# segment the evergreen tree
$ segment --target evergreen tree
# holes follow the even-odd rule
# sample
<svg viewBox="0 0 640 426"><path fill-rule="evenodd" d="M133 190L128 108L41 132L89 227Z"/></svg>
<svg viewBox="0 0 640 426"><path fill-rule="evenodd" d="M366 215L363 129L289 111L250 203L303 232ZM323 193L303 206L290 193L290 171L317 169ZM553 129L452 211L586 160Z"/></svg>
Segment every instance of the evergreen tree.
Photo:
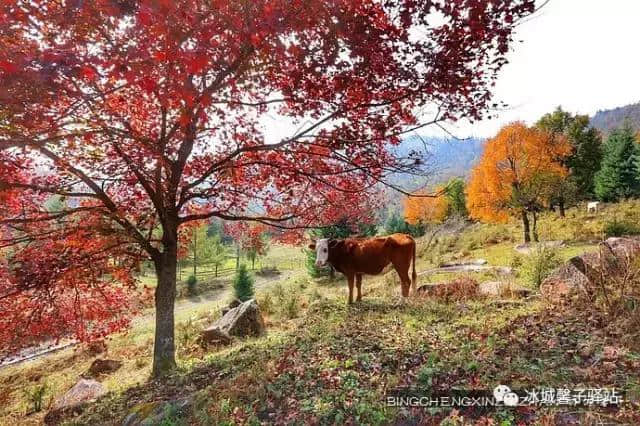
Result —
<svg viewBox="0 0 640 426"><path fill-rule="evenodd" d="M447 217L454 216L463 217L467 217L468 213L466 207L466 202L464 190L465 190L465 183L463 179L459 178L452 178L447 184L445 188L445 194L449 202L448 206Z"/></svg>
<svg viewBox="0 0 640 426"><path fill-rule="evenodd" d="M252 298L254 294L254 284L253 279L249 273L245 265L241 264L238 269L234 278L233 285L235 297L239 300L243 302Z"/></svg>
<svg viewBox="0 0 640 426"><path fill-rule="evenodd" d="M426 231L424 224L420 223L412 224L407 223L404 218L396 213L394 213L389 219L385 225L385 230L387 234L400 233L410 234L415 237L419 237L424 235Z"/></svg>
<svg viewBox="0 0 640 426"><path fill-rule="evenodd" d="M313 278L318 278L327 274L326 272L326 268L320 268L316 267L316 250L305 249L304 251L306 256L305 261L305 266L310 277Z"/></svg>
<svg viewBox="0 0 640 426"><path fill-rule="evenodd" d="M377 225L373 224L358 223L354 230L344 218L331 226L312 230L310 234L312 238L317 239L329 238L332 239L342 239L350 237L356 234L361 236L370 237L377 235ZM315 250L305 250L306 259L305 260L305 265L310 277L317 278L328 275L333 279L334 273L333 267L323 268L318 268L315 266L316 258L316 254Z"/></svg>
<svg viewBox="0 0 640 426"><path fill-rule="evenodd" d="M554 199L550 200L554 204L558 204L563 215L564 205L575 199L584 199L593 197L595 175L599 169L602 158L602 142L599 132L591 126L589 117L585 115L572 115L558 107L554 112L545 115L537 122L537 127L549 132L562 134L566 136L572 146L572 153L561 162L570 170L570 176L557 184Z"/></svg>
<svg viewBox="0 0 640 426"><path fill-rule="evenodd" d="M639 152L633 131L628 125L621 129L617 129L612 132L607 140L604 149L604 156L602 162L600 171L596 174L595 181L595 192L598 198L604 201L615 201L633 196L638 194L640 189L640 179L637 166Z"/></svg>

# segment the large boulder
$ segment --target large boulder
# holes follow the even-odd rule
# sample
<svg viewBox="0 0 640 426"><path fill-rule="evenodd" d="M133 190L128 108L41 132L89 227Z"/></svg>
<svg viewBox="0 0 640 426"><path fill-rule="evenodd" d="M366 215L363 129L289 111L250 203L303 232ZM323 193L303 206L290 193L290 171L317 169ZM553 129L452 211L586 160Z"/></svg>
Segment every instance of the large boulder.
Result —
<svg viewBox="0 0 640 426"><path fill-rule="evenodd" d="M227 306L222 308L221 312L223 316L232 309L233 309L241 305L243 303L238 299L233 299Z"/></svg>
<svg viewBox="0 0 640 426"><path fill-rule="evenodd" d="M261 336L265 331L265 324L258 305L253 298L228 311L222 317L209 327L203 331L202 337L206 342L208 338L213 338L221 340L226 340L225 335L241 337L252 336Z"/></svg>
<svg viewBox="0 0 640 426"><path fill-rule="evenodd" d="M46 424L57 424L61 417L69 413L81 410L85 403L91 402L104 395L107 391L105 387L100 383L94 380L88 379L81 379L70 389L63 395L55 400L50 411L46 415L44 420Z"/></svg>
<svg viewBox="0 0 640 426"><path fill-rule="evenodd" d="M572 258L565 264L554 270L550 276L543 281L540 288L542 296L552 302L559 302L568 298L577 293L589 294L594 285L604 276L619 273L621 269L629 265L640 253L640 237L612 237L599 244L598 251L591 253L586 253Z"/></svg>

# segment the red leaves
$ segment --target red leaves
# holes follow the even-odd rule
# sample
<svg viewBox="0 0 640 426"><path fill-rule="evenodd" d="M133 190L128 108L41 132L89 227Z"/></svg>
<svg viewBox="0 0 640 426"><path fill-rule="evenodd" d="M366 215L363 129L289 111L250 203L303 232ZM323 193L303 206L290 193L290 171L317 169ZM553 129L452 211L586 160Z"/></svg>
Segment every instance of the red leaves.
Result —
<svg viewBox="0 0 640 426"><path fill-rule="evenodd" d="M95 233L80 230L64 232L61 228L59 236L34 242L19 249L0 266L0 354L6 354L39 341L69 337L84 341L98 339L127 326L131 315L136 309L130 287L134 285L130 263L124 262L118 267L116 251L108 249L115 243L112 239L101 237ZM107 284L107 276L118 278L118 284Z"/></svg>
<svg viewBox="0 0 640 426"><path fill-rule="evenodd" d="M191 57L186 61L186 65L188 73L192 74L196 74L200 72L207 66L208 60L206 56L202 54L196 54Z"/></svg>
<svg viewBox="0 0 640 426"><path fill-rule="evenodd" d="M18 71L18 67L13 63L8 61L9 60L0 60L0 71L1 71L8 74L14 73Z"/></svg>
<svg viewBox="0 0 640 426"><path fill-rule="evenodd" d="M147 77L143 77L140 81L140 85L146 92L150 94L151 93L155 90L157 86L155 81L153 78L146 76Z"/></svg>
<svg viewBox="0 0 640 426"><path fill-rule="evenodd" d="M166 52L164 51L157 51L153 53L153 55L154 59L160 62L164 61L166 60L168 56Z"/></svg>
<svg viewBox="0 0 640 426"><path fill-rule="evenodd" d="M301 228L368 216L380 184L400 162L387 145L399 142L402 132L422 121L413 113L433 104L448 106L441 116L480 118L486 109L495 73L504 63L504 47L511 43L511 23L529 12L534 0L493 1L490 8L475 0L418 2L410 1L393 2L393 11L376 0L295 1L287 0L187 0L179 2L148 0L133 2L85 1L70 9L62 3L39 0L16 0L16 14L3 14L0 26L0 105L0 155L10 150L11 175L18 177L0 188L0 231L18 254L11 261L25 264L31 280L22 282L8 265L3 270L10 289L33 284L52 290L55 298L34 288L7 299L4 309L14 315L13 332L19 332L20 312L51 308L56 317L42 317L66 333L87 318L107 318L107 306L122 314L116 302L120 284L104 281L105 276L124 278L105 258L134 265L143 251L147 257L162 254L176 232L168 216L183 224L207 216L236 219L257 218L284 228ZM58 217L49 217L43 203L52 195L71 193ZM247 246L258 247L262 230L251 228L246 235ZM7 222L36 220L39 226L25 226L19 234ZM424 27L425 37L410 37L412 24ZM105 237L94 241L82 232L91 231ZM76 307L71 296L76 291L82 304ZM30 331L41 337L49 333L36 328ZM104 258L88 250L102 247ZM36 257L39 250L52 256ZM89 254L89 264L79 258ZM85 209L93 209L89 220Z"/></svg>
<svg viewBox="0 0 640 426"><path fill-rule="evenodd" d="M90 65L86 65L82 67L81 68L80 73L83 78L87 80L93 81L94 80L98 77L98 75L94 68Z"/></svg>

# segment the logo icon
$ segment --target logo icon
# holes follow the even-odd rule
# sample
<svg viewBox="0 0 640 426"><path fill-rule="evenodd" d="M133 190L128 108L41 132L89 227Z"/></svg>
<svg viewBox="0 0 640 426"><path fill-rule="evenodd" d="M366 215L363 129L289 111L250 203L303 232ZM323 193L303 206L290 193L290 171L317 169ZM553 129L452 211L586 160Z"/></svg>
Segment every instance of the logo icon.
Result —
<svg viewBox="0 0 640 426"><path fill-rule="evenodd" d="M495 397L496 402L502 402L505 406L514 407L518 405L519 399L516 393L512 392L508 386L504 385L499 385L493 389L493 393L494 399Z"/></svg>

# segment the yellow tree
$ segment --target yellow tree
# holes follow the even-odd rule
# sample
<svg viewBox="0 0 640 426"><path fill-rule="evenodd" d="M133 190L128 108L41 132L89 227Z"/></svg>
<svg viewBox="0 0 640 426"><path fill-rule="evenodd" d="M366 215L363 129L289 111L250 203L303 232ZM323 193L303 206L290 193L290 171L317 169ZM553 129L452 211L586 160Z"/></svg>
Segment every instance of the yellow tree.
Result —
<svg viewBox="0 0 640 426"><path fill-rule="evenodd" d="M446 218L449 206L449 201L444 192L444 187L438 187L434 196L429 196L424 192L418 192L413 195L417 196L410 196L405 199L404 208L405 221L410 224L414 225L420 223L426 223L433 222L440 223Z"/></svg>
<svg viewBox="0 0 640 426"><path fill-rule="evenodd" d="M530 213L533 218L533 239L537 242L537 212L546 204L550 186L567 176L568 170L562 165L562 160L571 153L571 146L564 136L529 127L519 121L502 128L498 134L487 142L482 158L472 171L470 180L466 190L468 210L472 218L487 222L506 222L510 216L518 216L523 222L524 242L531 242Z"/></svg>

